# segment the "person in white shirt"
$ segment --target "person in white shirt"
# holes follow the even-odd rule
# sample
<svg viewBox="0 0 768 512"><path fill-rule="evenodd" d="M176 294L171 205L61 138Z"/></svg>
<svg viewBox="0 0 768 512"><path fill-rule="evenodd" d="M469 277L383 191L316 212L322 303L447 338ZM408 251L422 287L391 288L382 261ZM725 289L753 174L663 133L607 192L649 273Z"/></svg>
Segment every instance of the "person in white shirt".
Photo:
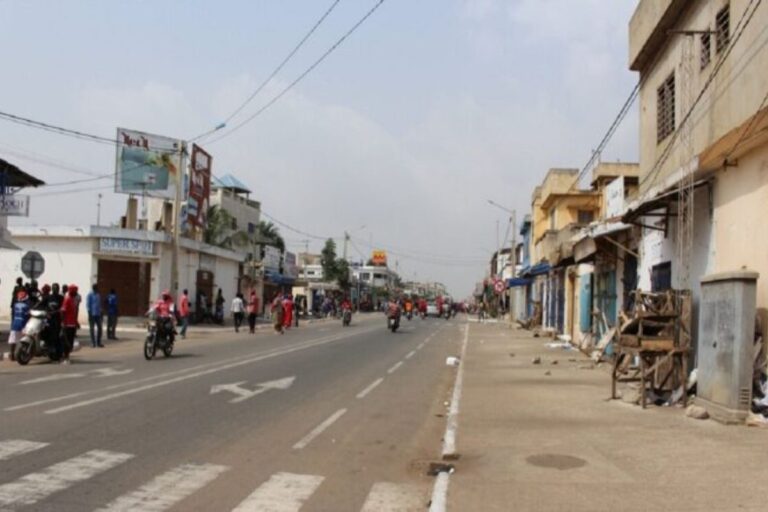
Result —
<svg viewBox="0 0 768 512"><path fill-rule="evenodd" d="M244 314L245 308L242 293L237 293L236 297L232 300L231 310L233 314L234 320L235 331L238 332L244 318Z"/></svg>

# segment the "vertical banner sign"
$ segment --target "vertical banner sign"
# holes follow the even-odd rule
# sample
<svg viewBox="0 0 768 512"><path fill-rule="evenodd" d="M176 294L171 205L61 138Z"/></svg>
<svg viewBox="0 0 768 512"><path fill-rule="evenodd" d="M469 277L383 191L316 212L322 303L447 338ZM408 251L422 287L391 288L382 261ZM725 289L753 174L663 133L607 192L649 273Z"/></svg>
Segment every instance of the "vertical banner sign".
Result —
<svg viewBox="0 0 768 512"><path fill-rule="evenodd" d="M116 182L115 193L144 194L153 197L168 199L175 199L175 193L177 174L182 171L180 149L178 140L170 138L127 129L117 128L117 137Z"/></svg>
<svg viewBox="0 0 768 512"><path fill-rule="evenodd" d="M374 266L387 266L387 256L386 251L382 250L374 250L372 253L372 257L371 259Z"/></svg>
<svg viewBox="0 0 768 512"><path fill-rule="evenodd" d="M209 201L211 173L212 167L212 157L196 144L193 144L191 156L190 177L190 181L187 212L187 219L190 225L200 228L206 224L206 217Z"/></svg>

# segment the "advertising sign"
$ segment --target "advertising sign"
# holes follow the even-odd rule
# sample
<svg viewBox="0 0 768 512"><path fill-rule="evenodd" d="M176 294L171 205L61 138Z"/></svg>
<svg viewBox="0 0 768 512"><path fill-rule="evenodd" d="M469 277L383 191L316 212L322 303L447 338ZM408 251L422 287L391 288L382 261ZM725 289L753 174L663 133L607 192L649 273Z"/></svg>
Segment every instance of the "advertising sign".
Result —
<svg viewBox="0 0 768 512"><path fill-rule="evenodd" d="M281 255L280 250L274 247L264 245L264 256L262 261L264 269L271 270L279 273L281 261Z"/></svg>
<svg viewBox="0 0 768 512"><path fill-rule="evenodd" d="M178 174L181 170L181 157L179 149L179 140L127 129L117 128L117 137L116 182L115 192L120 193L145 194L152 197L171 199L175 198L175 186Z"/></svg>
<svg viewBox="0 0 768 512"><path fill-rule="evenodd" d="M299 270L297 265L297 261L296 254L290 252L286 252L284 256L283 274L294 279L298 278Z"/></svg>
<svg viewBox="0 0 768 512"><path fill-rule="evenodd" d="M190 225L197 227L201 227L205 225L210 191L210 186L212 163L212 157L196 144L193 144L191 154L190 177L190 182L188 199L187 218Z"/></svg>
<svg viewBox="0 0 768 512"><path fill-rule="evenodd" d="M604 190L604 197L606 208L606 217L610 219L622 215L625 208L625 196L624 177L618 177L607 185Z"/></svg>
<svg viewBox="0 0 768 512"><path fill-rule="evenodd" d="M118 253L135 255L150 256L154 254L154 245L152 241L117 238L105 238L99 238L99 251L103 253Z"/></svg>
<svg viewBox="0 0 768 512"><path fill-rule="evenodd" d="M27 195L21 195L18 194L14 195L0 195L0 216L16 216L29 217L29 211L30 197Z"/></svg>
<svg viewBox="0 0 768 512"><path fill-rule="evenodd" d="M386 251L382 250L374 250L372 253L372 261L373 265L380 266L386 266L387 262L387 258Z"/></svg>

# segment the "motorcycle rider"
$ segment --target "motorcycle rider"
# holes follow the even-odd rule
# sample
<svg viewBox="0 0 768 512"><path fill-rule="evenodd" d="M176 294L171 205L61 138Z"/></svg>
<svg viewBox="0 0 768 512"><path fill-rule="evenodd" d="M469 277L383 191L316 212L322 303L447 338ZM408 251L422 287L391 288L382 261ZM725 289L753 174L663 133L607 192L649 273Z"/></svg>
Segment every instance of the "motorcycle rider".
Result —
<svg viewBox="0 0 768 512"><path fill-rule="evenodd" d="M401 308L398 299L391 299L388 304L387 311L388 326L390 325L390 321L399 321L401 313Z"/></svg>
<svg viewBox="0 0 768 512"><path fill-rule="evenodd" d="M53 287L47 284L42 287L42 292L40 301L37 307L47 313L47 319L46 326L40 336L45 342L48 347L49 353L53 354L52 359L58 360L61 354L61 316L60 311L62 298L58 289L58 284L54 283Z"/></svg>
<svg viewBox="0 0 768 512"><path fill-rule="evenodd" d="M175 311L175 306L169 290L164 290L159 298L152 307L150 311L154 310L157 315L158 335L162 336L167 335L170 342L174 344L175 338L175 325L174 321Z"/></svg>
<svg viewBox="0 0 768 512"><path fill-rule="evenodd" d="M346 314L349 314L350 320L351 322L352 308L352 304L348 297L345 296L342 300L340 307L342 313L342 317L343 323Z"/></svg>

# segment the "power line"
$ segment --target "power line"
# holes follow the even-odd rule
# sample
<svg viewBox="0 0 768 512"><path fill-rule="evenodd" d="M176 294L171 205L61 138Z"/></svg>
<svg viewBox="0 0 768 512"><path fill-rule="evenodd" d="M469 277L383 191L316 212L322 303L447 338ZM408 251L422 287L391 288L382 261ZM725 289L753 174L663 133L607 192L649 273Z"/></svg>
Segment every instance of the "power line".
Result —
<svg viewBox="0 0 768 512"><path fill-rule="evenodd" d="M313 34L331 13L341 0L334 0L323 14L303 37L299 42L287 55L265 80L259 85L249 97L243 102L226 118L222 124L226 125L250 103L283 68ZM214 128L189 140L192 142L201 139L215 132L218 129Z"/></svg>
<svg viewBox="0 0 768 512"><path fill-rule="evenodd" d="M761 117L760 113L763 109L765 105L768 100L768 91L763 98L754 115L750 120L750 121L741 134L739 138L735 143L724 159L726 163L730 157L736 150L741 143L745 141L748 135L757 121L758 117L762 118L765 116L765 112Z"/></svg>
<svg viewBox="0 0 768 512"><path fill-rule="evenodd" d="M692 114L722 68L726 60L741 37L754 16L755 13L760 6L762 0L750 0L743 14L734 30L735 35L717 63L704 85L675 131L651 170L644 178L640 180L640 186L650 179L653 184L661 169L671 154L673 148L682 128L690 119ZM751 12L749 10L754 3L755 5Z"/></svg>
<svg viewBox="0 0 768 512"><path fill-rule="evenodd" d="M209 145L217 142L227 137L235 132L258 117L283 97L287 93L307 76L345 41L350 36L383 4L385 0L378 0L374 6L360 19L340 38L330 47L311 65L293 81L269 101L254 113L228 131L215 138L208 142Z"/></svg>

